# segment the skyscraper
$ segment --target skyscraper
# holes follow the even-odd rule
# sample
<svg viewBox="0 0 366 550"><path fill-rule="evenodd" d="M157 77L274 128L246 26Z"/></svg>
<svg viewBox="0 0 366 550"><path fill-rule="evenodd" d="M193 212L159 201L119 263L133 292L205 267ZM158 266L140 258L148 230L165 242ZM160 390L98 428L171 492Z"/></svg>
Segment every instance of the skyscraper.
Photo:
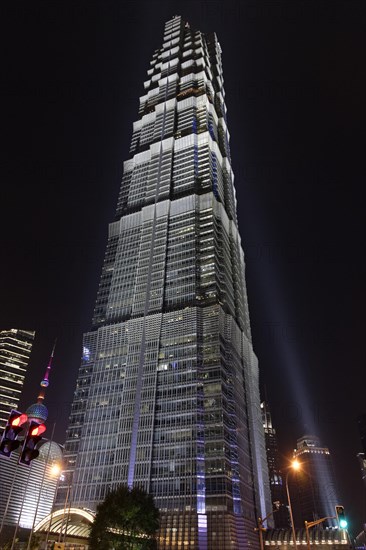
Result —
<svg viewBox="0 0 366 550"><path fill-rule="evenodd" d="M294 458L297 458L301 464L300 470L290 478L292 504L295 524L299 527L304 527L304 520L311 521L325 517L331 517L335 515L335 506L339 504L330 453L328 448L323 446L319 438L312 435L305 435L297 441L297 447L294 452ZM336 520L329 520L321 526L331 525L336 526Z"/></svg>
<svg viewBox="0 0 366 550"><path fill-rule="evenodd" d="M67 467L72 478L72 504L94 509L110 489L121 483L138 484L153 494L161 513L159 548L238 549L257 544L256 515L266 516L270 508L268 477L258 384L258 364L252 345L244 271L244 259L238 228L224 96L221 49L215 34L204 34L191 28L179 15L166 22L163 45L153 55L140 103L138 119L134 124L129 158L125 163L115 220L109 225L109 239L94 313L92 330L84 335L83 352L66 440Z"/></svg>
<svg viewBox="0 0 366 550"><path fill-rule="evenodd" d="M23 387L26 372L35 335L36 332L17 329L0 330L0 432L5 427L9 414L12 409L17 409Z"/></svg>
<svg viewBox="0 0 366 550"><path fill-rule="evenodd" d="M360 436L362 448L362 452L366 455L366 412L365 414L359 415L357 419L358 428Z"/></svg>
<svg viewBox="0 0 366 550"><path fill-rule="evenodd" d="M276 431L272 423L272 418L268 402L264 400L261 404L262 417L265 436L265 440L269 475L269 479L272 503L276 502L281 504L273 515L274 523L277 528L287 528L291 524L287 507L287 499L285 496L285 490L283 477L281 471L280 457L278 447Z"/></svg>
<svg viewBox="0 0 366 550"><path fill-rule="evenodd" d="M357 456L360 466L362 479L366 489L366 414L362 414L357 419L358 427L360 436L362 448L362 452L358 453Z"/></svg>

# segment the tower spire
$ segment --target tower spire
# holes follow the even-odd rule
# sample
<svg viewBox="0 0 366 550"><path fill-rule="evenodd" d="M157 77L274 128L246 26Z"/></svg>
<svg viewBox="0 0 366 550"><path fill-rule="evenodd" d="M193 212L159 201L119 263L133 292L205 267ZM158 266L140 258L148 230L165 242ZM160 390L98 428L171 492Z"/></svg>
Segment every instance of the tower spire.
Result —
<svg viewBox="0 0 366 550"><path fill-rule="evenodd" d="M41 389L38 396L37 402L39 403L43 403L45 396L45 391L46 389L49 385L49 374L51 370L56 345L57 341L56 337L54 344L46 369L44 376L40 384Z"/></svg>
<svg viewBox="0 0 366 550"><path fill-rule="evenodd" d="M40 424L44 423L47 419L48 415L48 411L46 407L43 402L45 398L45 391L49 384L49 375L51 370L57 339L56 339L48 362L45 373L41 382L40 383L40 389L37 400L37 403L35 403L28 408L26 412L30 421L36 422Z"/></svg>

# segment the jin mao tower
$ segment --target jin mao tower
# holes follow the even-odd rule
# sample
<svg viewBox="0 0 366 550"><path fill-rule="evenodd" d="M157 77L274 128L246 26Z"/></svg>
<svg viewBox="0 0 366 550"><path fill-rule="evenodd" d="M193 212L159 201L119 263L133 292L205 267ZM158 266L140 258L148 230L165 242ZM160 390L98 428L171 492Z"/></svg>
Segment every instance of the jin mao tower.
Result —
<svg viewBox="0 0 366 550"><path fill-rule="evenodd" d="M257 544L256 516L265 517L270 509L268 474L259 396L257 359L253 351L246 293L244 258L238 228L226 113L220 45L215 34L205 34L192 28L178 15L166 23L163 44L153 55L133 131L129 158L125 162L115 219L109 226L109 237L93 319L92 330L84 335L83 354L67 435L66 456L72 487L72 505L94 509L110 490L122 483L141 486L153 494L161 513L159 548L238 549Z"/></svg>

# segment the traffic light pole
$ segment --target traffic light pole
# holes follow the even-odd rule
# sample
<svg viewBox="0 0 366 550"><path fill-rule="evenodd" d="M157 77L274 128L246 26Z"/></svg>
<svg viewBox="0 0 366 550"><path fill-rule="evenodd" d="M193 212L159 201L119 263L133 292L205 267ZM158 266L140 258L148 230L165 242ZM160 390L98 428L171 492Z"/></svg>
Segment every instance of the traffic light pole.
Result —
<svg viewBox="0 0 366 550"><path fill-rule="evenodd" d="M8 510L12 495L15 482L17 476L17 472L19 465L18 460L17 462L14 470L14 474L10 488L9 494L7 500L4 512L1 523L0 530L0 535L4 526L4 525Z"/></svg>
<svg viewBox="0 0 366 550"><path fill-rule="evenodd" d="M258 527L253 529L255 530L253 531L258 531L259 535L260 545L260 550L264 550L263 537L263 532L267 531L265 530L267 529L263 527L263 523L268 516L263 520L259 517L258 518Z"/></svg>
<svg viewBox="0 0 366 550"><path fill-rule="evenodd" d="M19 524L21 519L21 515L22 515L25 498L27 493L30 476L32 469L32 467L29 468L28 474L26 483L24 491L21 505L18 517L18 519L14 533L11 548L11 550L14 550L15 545L16 541L16 537L18 530Z"/></svg>
<svg viewBox="0 0 366 550"><path fill-rule="evenodd" d="M333 517L325 517L315 521L310 522L306 521L305 522L305 528L306 534L307 546L308 550L311 550L310 539L309 532L309 528L310 528L323 522L329 519L336 519L336 516L331 516Z"/></svg>
<svg viewBox="0 0 366 550"><path fill-rule="evenodd" d="M274 510L270 513L263 519L259 517L258 518L258 527L253 529L255 530L253 531L258 531L259 535L260 543L260 550L264 550L263 531L264 533L267 529L263 527L263 523L270 517L275 513L279 511L279 507L275 510Z"/></svg>
<svg viewBox="0 0 366 550"><path fill-rule="evenodd" d="M8 459L11 458L12 452L19 446L18 437L21 432L22 431L27 420L27 415L13 409L10 413L7 423L1 438L1 442L0 453ZM17 475L19 463L18 460L14 470L14 474L10 488L9 493L1 523L0 530L0 534L2 532L7 514ZM13 445L13 449L5 450L5 446L6 442Z"/></svg>

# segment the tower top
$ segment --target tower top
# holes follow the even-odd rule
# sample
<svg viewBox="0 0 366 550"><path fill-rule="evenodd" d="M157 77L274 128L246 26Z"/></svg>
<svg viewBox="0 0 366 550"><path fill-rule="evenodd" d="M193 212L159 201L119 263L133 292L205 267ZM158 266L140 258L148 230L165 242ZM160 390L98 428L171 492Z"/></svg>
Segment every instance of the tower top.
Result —
<svg viewBox="0 0 366 550"><path fill-rule="evenodd" d="M49 384L49 376L52 365L57 339L55 342L48 362L45 373L42 380L40 384L41 389L38 395L37 402L33 404L27 409L26 413L30 421L36 422L40 424L45 422L48 417L48 410L43 402L45 398L45 391Z"/></svg>

